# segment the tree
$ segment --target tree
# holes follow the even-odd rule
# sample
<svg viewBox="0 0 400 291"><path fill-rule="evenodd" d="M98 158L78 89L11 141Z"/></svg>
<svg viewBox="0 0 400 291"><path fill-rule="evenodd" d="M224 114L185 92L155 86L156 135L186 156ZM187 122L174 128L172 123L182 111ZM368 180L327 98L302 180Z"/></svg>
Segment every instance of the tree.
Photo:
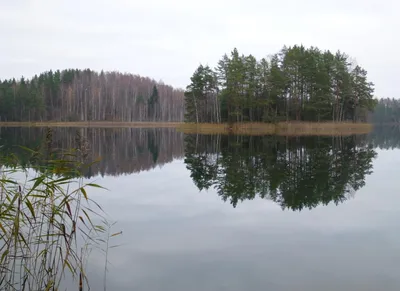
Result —
<svg viewBox="0 0 400 291"><path fill-rule="evenodd" d="M185 93L185 120L189 122L220 122L219 111L220 106L217 97L218 88L217 87L217 81L215 73L207 66L200 65L196 70L191 78L191 84L187 86Z"/></svg>
<svg viewBox="0 0 400 291"><path fill-rule="evenodd" d="M383 98L378 100L374 99L376 106L374 112L370 113L368 117L370 121L376 124L383 124L381 125L387 124L398 125L400 122L400 100L387 98Z"/></svg>
<svg viewBox="0 0 400 291"><path fill-rule="evenodd" d="M195 71L191 79L191 83L187 88L185 96L186 120L194 122L225 122L262 121L273 122L285 120L290 121L331 121L335 122L346 121L365 121L368 114L376 104L373 97L373 84L367 80L367 72L359 66L354 66L347 55L339 51L334 54L329 51L322 51L317 48L300 46L288 47L284 46L280 52L271 56L268 60L264 58L259 61L252 55L244 56L235 48L231 51L230 55L224 54L214 71L201 65ZM210 83L215 101L210 103L206 93L204 71L209 76L215 76ZM218 112L213 115L208 114L214 108L219 108ZM215 114L220 118L212 118Z"/></svg>
<svg viewBox="0 0 400 291"><path fill-rule="evenodd" d="M154 84L151 96L149 97L148 104L149 113L148 116L154 121L155 121L158 114L157 113L159 97L158 91L156 86Z"/></svg>
<svg viewBox="0 0 400 291"><path fill-rule="evenodd" d="M68 69L61 71L53 71L45 72L30 79L21 78L20 80L4 80L0 82L0 118L4 121L70 121L109 120L130 122L135 121L183 121L184 98L183 91L145 77L115 72L95 72L88 69L82 70Z"/></svg>

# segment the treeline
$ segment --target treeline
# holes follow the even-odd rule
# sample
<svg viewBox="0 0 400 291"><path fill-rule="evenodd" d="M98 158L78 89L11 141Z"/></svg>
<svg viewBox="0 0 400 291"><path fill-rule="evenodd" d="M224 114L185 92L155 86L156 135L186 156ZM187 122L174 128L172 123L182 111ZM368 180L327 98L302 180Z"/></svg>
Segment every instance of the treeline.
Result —
<svg viewBox="0 0 400 291"><path fill-rule="evenodd" d="M183 142L183 134L173 129L167 128L150 128L146 129L132 128L55 128L51 130L50 135L47 128L28 127L0 128L0 164L7 166L9 158L15 156L17 161L27 166L39 166L46 167L42 159L32 159L32 153L20 147L37 150L45 155L50 151L57 153L58 157L63 153L70 153L74 155L69 157L80 162L84 165L91 165L90 167L84 166L82 170L85 177L102 176L116 176L147 171L171 162L175 159L182 158L184 153Z"/></svg>
<svg viewBox="0 0 400 291"><path fill-rule="evenodd" d="M88 69L84 70L69 69L61 71L51 71L43 73L30 79L25 78L0 81L0 121L123 121L127 122L136 121L183 121L184 99L183 90L179 90L146 77L116 72L95 72Z"/></svg>
<svg viewBox="0 0 400 291"><path fill-rule="evenodd" d="M369 120L373 123L378 124L400 124L400 100L395 99L385 98L386 99L381 99L378 101L374 111L371 115Z"/></svg>
<svg viewBox="0 0 400 291"><path fill-rule="evenodd" d="M373 84L367 80L367 71L350 61L349 56L339 51L335 53L328 51L322 51L314 47L294 46L285 48L268 58L257 59L253 56L240 54L236 48L231 52L230 56L225 54L214 69L206 65L200 65L195 71L185 92L185 120L189 122L227 122L260 121L272 122L281 121L365 121L369 111L373 110L376 101L373 97Z"/></svg>
<svg viewBox="0 0 400 291"><path fill-rule="evenodd" d="M264 137L254 136L187 135L185 139L185 163L196 186L201 190L215 189L216 193L225 201L229 201L235 208L239 202L259 198L269 199L280 205L284 209L301 210L331 203L337 204L343 202L354 195L356 191L365 186L365 179L372 171L372 161L376 154L373 148L367 143L366 136L328 137L288 137L268 136Z"/></svg>

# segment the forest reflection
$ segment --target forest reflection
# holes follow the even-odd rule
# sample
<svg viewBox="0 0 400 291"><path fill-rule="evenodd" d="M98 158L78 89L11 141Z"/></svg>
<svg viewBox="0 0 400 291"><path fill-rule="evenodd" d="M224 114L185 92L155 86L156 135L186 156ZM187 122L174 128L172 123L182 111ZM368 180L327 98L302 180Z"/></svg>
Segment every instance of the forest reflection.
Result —
<svg viewBox="0 0 400 291"><path fill-rule="evenodd" d="M368 135L344 137L293 137L289 138L268 136L262 137L190 135L186 136L172 128L53 128L53 147L62 151L74 148L86 151L85 160L89 163L93 161L100 160L85 170L85 177L102 176L116 176L147 171L171 162L175 159L184 159L186 164L197 187L201 189L216 187L221 197L235 205L241 200L253 198L258 195L278 200L283 206L306 207L313 205L317 202L342 201L348 194L361 187L366 176L371 170L371 161L375 154L374 148L387 149L400 148L400 127L377 127ZM18 161L29 162L30 153L17 146L34 149L45 141L47 131L46 127L0 128L0 156L17 155ZM308 202L302 206L293 199L297 199L300 192L310 198Z"/></svg>
<svg viewBox="0 0 400 291"><path fill-rule="evenodd" d="M398 125L386 125L382 126L375 126L374 130L368 135L368 139L371 144L375 147L381 149L387 149L385 150L391 149L400 148L400 126Z"/></svg>
<svg viewBox="0 0 400 291"><path fill-rule="evenodd" d="M277 203L284 209L300 210L306 208L311 209L321 204L325 205L331 202L338 204L345 201L364 185L366 176L372 172L372 160L377 155L366 136L328 137L291 137L267 136L263 137L251 136L207 136L194 135L185 137L185 162L195 185L201 190L214 188L224 201L229 201L235 208L240 201L249 200L259 197L269 199Z"/></svg>
<svg viewBox="0 0 400 291"><path fill-rule="evenodd" d="M183 134L178 132L174 129L166 128L147 128L143 129L137 128L52 128L52 146L55 151L62 152L68 151L75 148L84 153L84 163L91 164L95 161L91 166L84 169L85 176L89 178L98 175L105 176L116 176L147 171L170 162L183 157ZM48 128L14 128L0 128L0 152L3 157L6 156L16 155L18 161L30 163L31 154L19 146L35 149L45 142Z"/></svg>

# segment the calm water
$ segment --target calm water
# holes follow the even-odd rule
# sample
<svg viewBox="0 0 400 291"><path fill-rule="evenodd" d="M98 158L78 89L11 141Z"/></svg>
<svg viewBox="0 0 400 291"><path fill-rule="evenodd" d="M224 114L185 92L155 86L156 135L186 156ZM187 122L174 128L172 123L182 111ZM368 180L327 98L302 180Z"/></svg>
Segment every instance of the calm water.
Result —
<svg viewBox="0 0 400 291"><path fill-rule="evenodd" d="M367 136L287 138L280 137L186 136L169 129L63 129L54 130L54 146L65 149L76 146L86 147L89 160L102 159L86 172L87 179L106 187L109 191L91 189L90 196L103 206L110 219L116 221L115 231L123 230L123 235L115 238L113 243L122 245L109 251L109 272L107 276L107 290L316 290L400 290L400 175L400 133L389 129L380 129ZM37 146L46 131L39 129L4 128L0 132L1 154L14 153L24 159L24 153L12 145ZM91 290L103 290L104 256L94 251L89 262L88 273L91 280ZM77 131L82 138L76 139Z"/></svg>

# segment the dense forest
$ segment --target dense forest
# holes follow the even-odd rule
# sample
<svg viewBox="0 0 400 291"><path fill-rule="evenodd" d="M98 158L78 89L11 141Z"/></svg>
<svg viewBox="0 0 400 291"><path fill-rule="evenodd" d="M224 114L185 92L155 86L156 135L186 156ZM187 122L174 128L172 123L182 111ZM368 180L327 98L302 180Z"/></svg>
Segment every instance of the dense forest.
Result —
<svg viewBox="0 0 400 291"><path fill-rule="evenodd" d="M231 52L229 56L225 54L214 69L207 65L200 65L195 71L185 92L185 105L186 109L185 120L189 122L222 122L263 121L271 122L282 121L366 121L368 112L372 111L377 101L373 97L374 88L372 83L367 80L367 71L352 62L349 56L339 51L334 54L329 51L322 51L314 47L294 46L284 48L279 52L269 57L258 60L253 56L240 54L236 48Z"/></svg>
<svg viewBox="0 0 400 291"><path fill-rule="evenodd" d="M367 78L367 71L353 63L348 55L341 52L322 51L313 47L294 46L284 48L276 54L257 60L254 56L240 54L236 48L229 55L225 54L214 69L207 65L200 65L193 74L190 85L184 91L146 77L122 73L72 69L45 72L30 79L20 79L0 80L0 121L72 121L179 122L184 120L190 122L236 122L323 121L364 121L383 124L400 122L400 101L393 99L373 99L374 86Z"/></svg>
<svg viewBox="0 0 400 291"><path fill-rule="evenodd" d="M61 71L49 71L29 79L22 78L18 81L14 79L0 81L0 121L104 121L108 120L117 121L182 121L184 108L184 92L154 80L136 75L126 74L115 72L95 72L88 69L84 70L69 69Z"/></svg>
<svg viewBox="0 0 400 291"><path fill-rule="evenodd" d="M393 99L387 98L383 99L381 99L378 101L373 113L370 115L370 119L368 120L372 123L379 124L400 124L400 100L392 98Z"/></svg>

